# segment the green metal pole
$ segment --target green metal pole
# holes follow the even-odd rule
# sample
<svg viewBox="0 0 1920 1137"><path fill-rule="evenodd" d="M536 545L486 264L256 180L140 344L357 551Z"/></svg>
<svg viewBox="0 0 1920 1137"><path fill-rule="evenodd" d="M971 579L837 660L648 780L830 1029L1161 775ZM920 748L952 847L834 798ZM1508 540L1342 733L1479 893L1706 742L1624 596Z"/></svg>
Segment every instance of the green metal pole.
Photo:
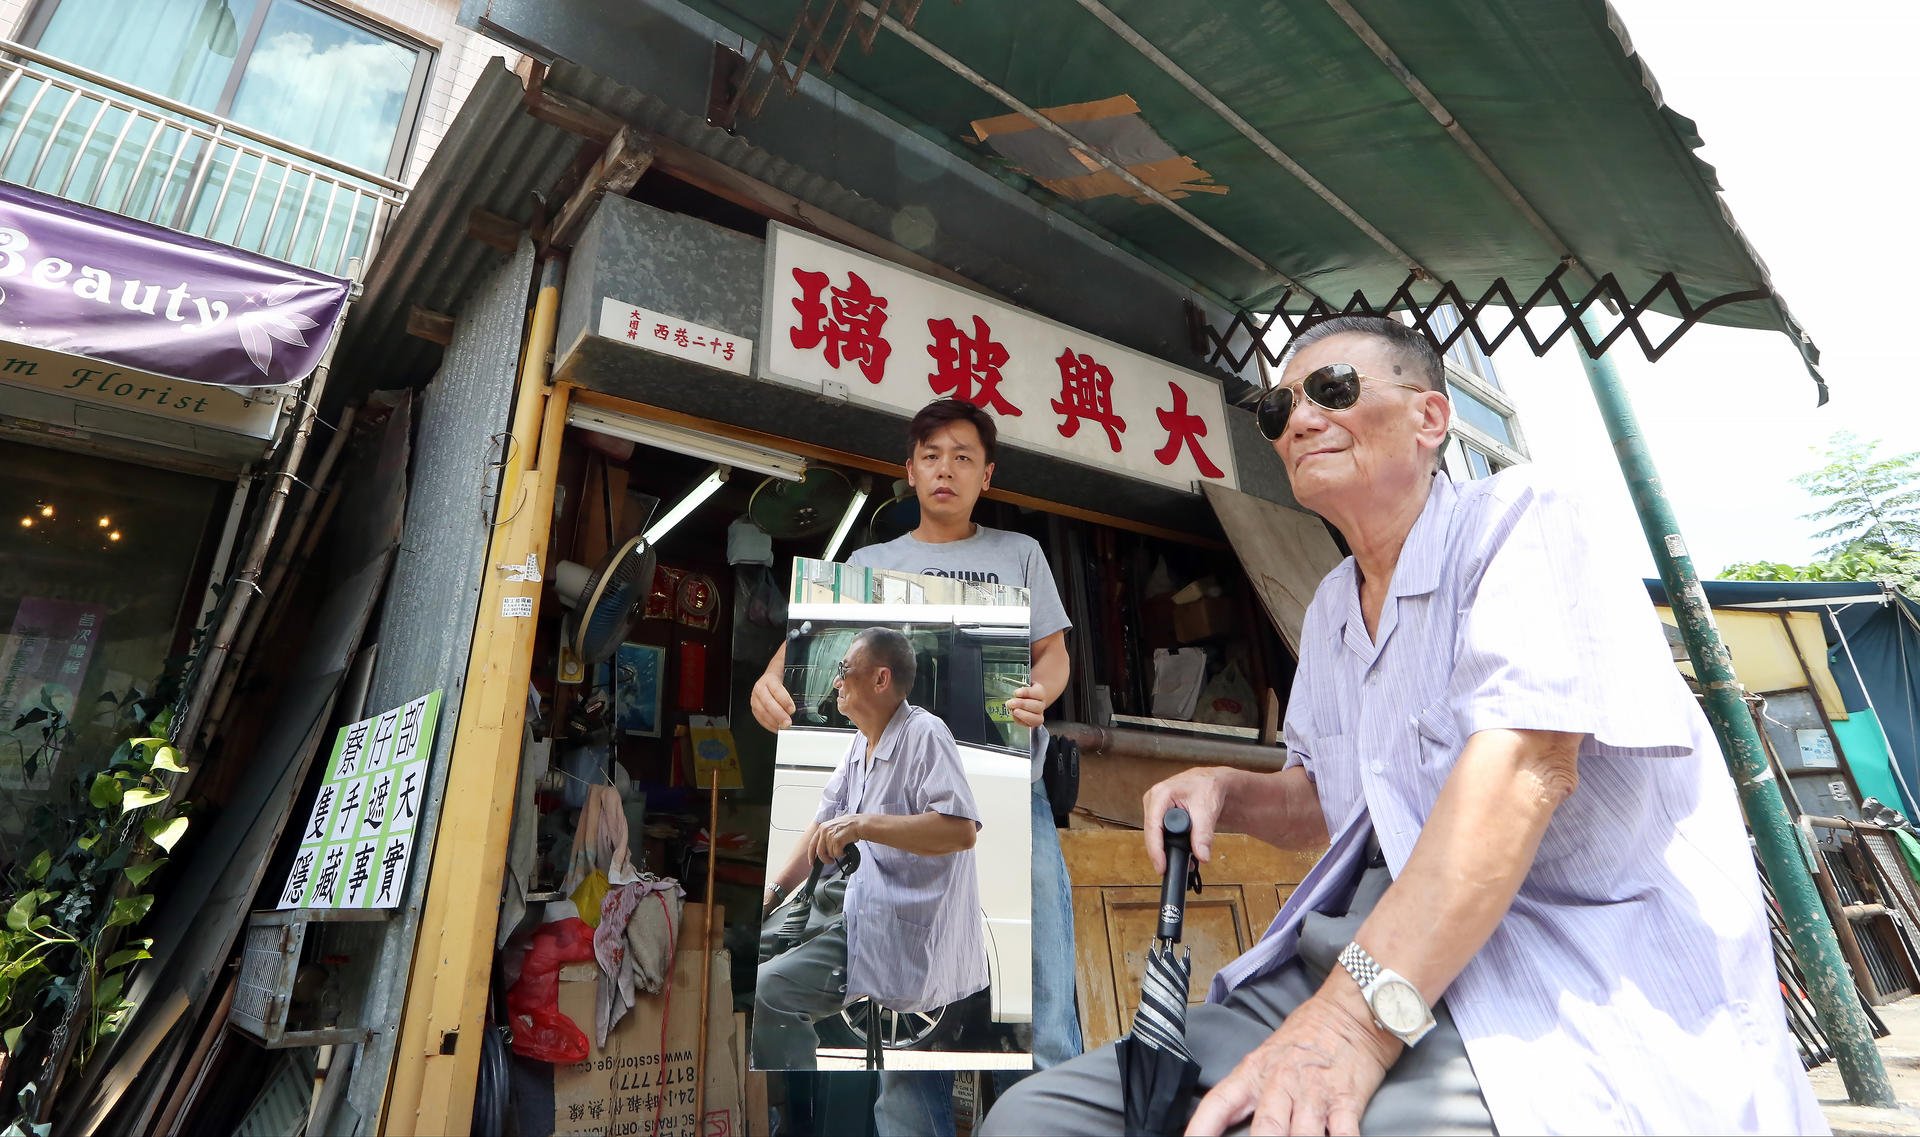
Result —
<svg viewBox="0 0 1920 1137"><path fill-rule="evenodd" d="M1658 476L1633 409L1610 359L1593 359L1580 350L1585 369L1704 695L1705 710L1720 742L1760 856L1785 917L1789 938L1803 968L1816 1017L1830 1041L1852 1103L1893 1108L1897 1102L1834 932L1809 871L1809 865L1733 671L1732 666ZM1582 313L1582 323L1596 342L1601 333L1590 315Z"/></svg>

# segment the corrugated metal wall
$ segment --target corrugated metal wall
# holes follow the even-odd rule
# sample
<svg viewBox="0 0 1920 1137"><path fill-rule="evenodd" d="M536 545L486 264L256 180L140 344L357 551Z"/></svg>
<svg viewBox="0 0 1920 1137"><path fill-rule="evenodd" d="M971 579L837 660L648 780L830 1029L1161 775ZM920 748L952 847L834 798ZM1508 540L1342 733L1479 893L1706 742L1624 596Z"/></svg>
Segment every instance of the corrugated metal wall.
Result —
<svg viewBox="0 0 1920 1137"><path fill-rule="evenodd" d="M406 524L378 629L379 651L367 706L381 708L398 705L437 687L445 691L442 716L435 735L432 771L418 831L423 847L434 839L458 715L494 513L500 447L494 440L507 430L535 262L531 246L525 243L512 259L487 273L460 314L440 371L426 388L414 452ZM407 883L404 905L388 928L365 1012L376 1033L359 1055L347 1102L360 1115L357 1127L338 1116L334 1132L376 1132L414 947L429 861L416 858Z"/></svg>

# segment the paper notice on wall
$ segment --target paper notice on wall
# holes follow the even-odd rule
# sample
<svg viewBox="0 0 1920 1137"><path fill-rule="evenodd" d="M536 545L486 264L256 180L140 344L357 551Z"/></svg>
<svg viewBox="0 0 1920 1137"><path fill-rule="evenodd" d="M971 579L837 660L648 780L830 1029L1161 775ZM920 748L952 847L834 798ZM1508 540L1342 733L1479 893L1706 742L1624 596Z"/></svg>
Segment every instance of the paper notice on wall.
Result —
<svg viewBox="0 0 1920 1137"><path fill-rule="evenodd" d="M301 834L301 844L279 896L278 908L389 908L398 906L414 848L413 833L421 806L442 694L437 690L404 705L344 727L338 733L320 786Z"/></svg>
<svg viewBox="0 0 1920 1137"><path fill-rule="evenodd" d="M693 754L697 786L711 787L717 775L720 789L741 789L743 785L742 774L735 742L730 729L730 720L724 716L689 715L689 740Z"/></svg>

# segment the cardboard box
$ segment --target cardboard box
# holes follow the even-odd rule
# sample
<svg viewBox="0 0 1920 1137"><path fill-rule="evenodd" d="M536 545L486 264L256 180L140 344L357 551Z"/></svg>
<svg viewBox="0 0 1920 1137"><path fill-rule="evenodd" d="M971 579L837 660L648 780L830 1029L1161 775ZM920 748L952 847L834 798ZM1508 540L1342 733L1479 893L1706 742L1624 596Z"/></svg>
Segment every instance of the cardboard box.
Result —
<svg viewBox="0 0 1920 1137"><path fill-rule="evenodd" d="M657 995L641 997L610 1034L605 1048L592 1046L586 1062L554 1067L554 1135L560 1137L740 1137L745 1133L740 1057L745 1043L735 1029L728 951L712 950L708 1016L709 1026L704 1125L696 1125L694 1114L701 958L695 945L702 918L699 905L686 905L684 931L667 988ZM597 970L570 967L562 971L558 1007L592 1038Z"/></svg>
<svg viewBox="0 0 1920 1137"><path fill-rule="evenodd" d="M1196 643L1233 634L1233 604L1225 597L1205 597L1195 601L1176 605L1173 610L1173 628L1175 641L1182 644Z"/></svg>

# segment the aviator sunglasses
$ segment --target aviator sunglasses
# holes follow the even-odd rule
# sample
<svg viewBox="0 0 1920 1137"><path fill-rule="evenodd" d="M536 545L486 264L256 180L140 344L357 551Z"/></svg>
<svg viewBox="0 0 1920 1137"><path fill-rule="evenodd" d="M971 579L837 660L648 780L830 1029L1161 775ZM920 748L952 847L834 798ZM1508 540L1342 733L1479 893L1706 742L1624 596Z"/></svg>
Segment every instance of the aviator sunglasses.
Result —
<svg viewBox="0 0 1920 1137"><path fill-rule="evenodd" d="M1426 386L1379 379L1364 375L1350 364L1333 363L1311 372L1298 385L1299 392L1310 402L1326 411L1342 411L1352 408L1358 400L1364 382L1381 383L1423 393L1432 390ZM1269 440L1277 440L1282 436L1294 406L1294 386L1283 386L1270 389L1263 394L1256 408L1257 423L1262 434Z"/></svg>

